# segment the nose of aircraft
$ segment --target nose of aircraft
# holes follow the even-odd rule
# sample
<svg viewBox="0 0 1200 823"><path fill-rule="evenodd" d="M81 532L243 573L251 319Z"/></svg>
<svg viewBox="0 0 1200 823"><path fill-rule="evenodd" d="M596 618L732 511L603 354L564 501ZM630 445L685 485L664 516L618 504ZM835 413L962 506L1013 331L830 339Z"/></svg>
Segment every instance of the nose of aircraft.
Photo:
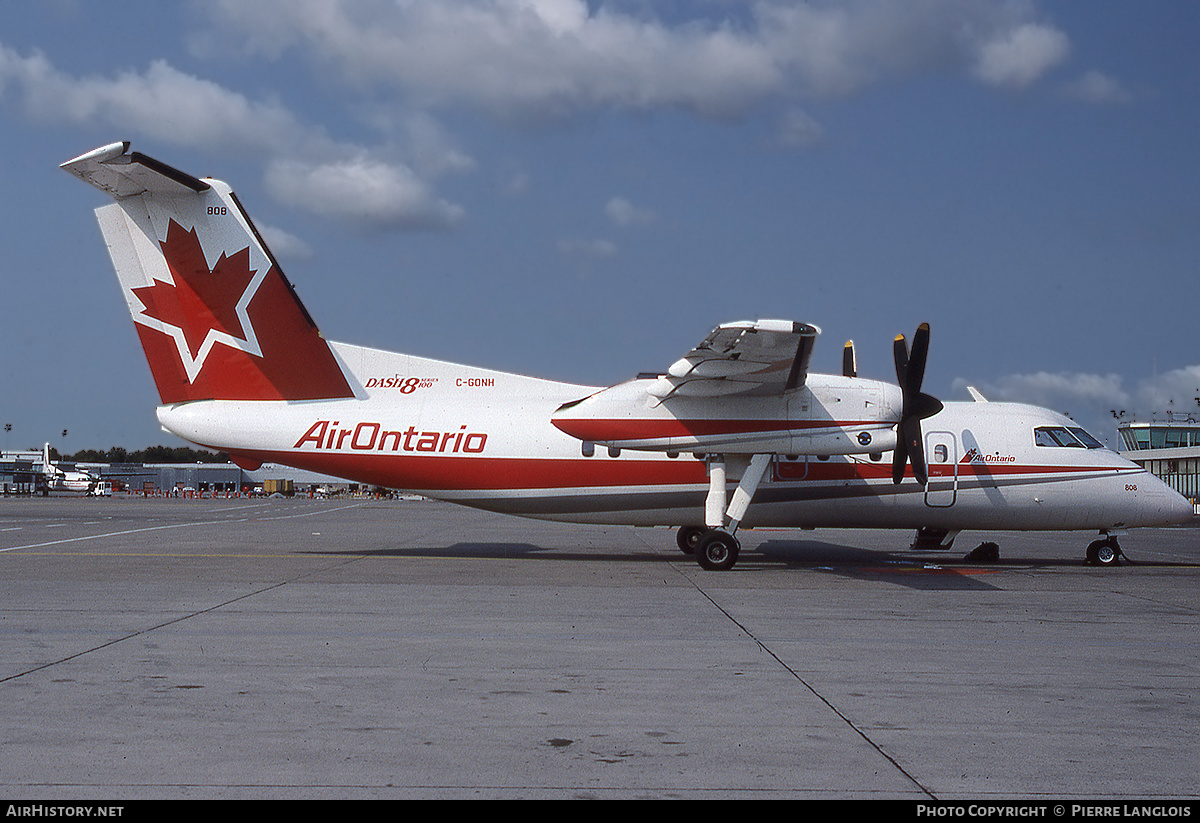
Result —
<svg viewBox="0 0 1200 823"><path fill-rule="evenodd" d="M1190 523L1195 516L1194 506L1192 502L1156 478L1146 478L1152 480L1154 484L1142 483L1143 486L1150 486L1149 493L1143 498L1149 511L1145 513L1155 519L1157 524L1166 525L1172 525Z"/></svg>
<svg viewBox="0 0 1200 823"><path fill-rule="evenodd" d="M1195 507L1193 503L1179 494L1175 492L1171 515L1173 523L1187 523L1192 521L1195 516Z"/></svg>

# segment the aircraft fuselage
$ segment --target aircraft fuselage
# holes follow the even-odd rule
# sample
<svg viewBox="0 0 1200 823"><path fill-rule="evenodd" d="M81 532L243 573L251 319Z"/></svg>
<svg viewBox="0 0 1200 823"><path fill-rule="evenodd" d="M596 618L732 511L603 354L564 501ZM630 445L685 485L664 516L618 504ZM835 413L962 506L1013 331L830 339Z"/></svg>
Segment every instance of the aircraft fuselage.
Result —
<svg viewBox="0 0 1200 823"><path fill-rule="evenodd" d="M650 526L702 523L708 490L707 451L680 425L672 452L656 441L651 452L630 447L634 439L587 442L554 424L555 411L601 390L332 344L346 365L367 369L358 375L366 393L357 399L321 401L196 401L159 408L160 423L190 441L236 455L241 462L272 462L500 512L562 521ZM930 482L922 487L909 476L893 485L889 449L896 438L881 422L895 402L886 383L853 396L855 405L878 404L879 420L869 420L855 407L848 416L826 413L788 422L786 406L775 416L756 414L751 427L761 433L770 418L787 432L742 526L985 529L1115 529L1179 522L1185 501L1145 470L1105 448L1037 444L1036 430L1076 428L1068 418L1041 408L1009 403L950 403L923 423ZM728 454L728 484L735 485L750 456ZM401 358L387 370L401 379L371 382L383 359ZM839 439L847 453L805 447L806 436L816 443ZM726 417L723 432L735 431L738 418ZM824 395L822 409L839 405ZM859 439L864 430L873 434L865 446ZM825 390L816 379L812 399ZM628 435L631 426L613 426Z"/></svg>

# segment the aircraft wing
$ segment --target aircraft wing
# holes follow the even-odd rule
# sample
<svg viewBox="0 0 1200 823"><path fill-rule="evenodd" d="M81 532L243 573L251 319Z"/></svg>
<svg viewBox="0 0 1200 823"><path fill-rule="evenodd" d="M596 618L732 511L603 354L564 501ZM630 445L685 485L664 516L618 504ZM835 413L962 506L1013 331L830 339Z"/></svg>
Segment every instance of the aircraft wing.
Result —
<svg viewBox="0 0 1200 823"><path fill-rule="evenodd" d="M718 326L699 344L669 368L666 374L649 387L649 394L664 400L674 396L710 397L743 394L776 395L803 387L816 337L821 331L816 326L785 320L732 321Z"/></svg>

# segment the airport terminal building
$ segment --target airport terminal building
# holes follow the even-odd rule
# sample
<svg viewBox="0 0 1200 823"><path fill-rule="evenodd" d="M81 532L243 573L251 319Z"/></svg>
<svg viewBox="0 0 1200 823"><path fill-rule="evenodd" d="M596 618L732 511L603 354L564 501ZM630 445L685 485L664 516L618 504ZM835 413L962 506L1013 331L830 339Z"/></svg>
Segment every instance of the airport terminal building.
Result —
<svg viewBox="0 0 1200 823"><path fill-rule="evenodd" d="M32 493L42 472L42 453L38 451L0 451L0 494L13 494Z"/></svg>
<svg viewBox="0 0 1200 823"><path fill-rule="evenodd" d="M231 494L247 492L259 493L306 494L319 488L328 491L345 491L358 490L358 485L339 478L307 472L276 464L264 464L259 470L247 471L231 463L176 463L172 464L78 464L80 468L96 473L104 480L129 492L162 495L191 494Z"/></svg>
<svg viewBox="0 0 1200 823"><path fill-rule="evenodd" d="M255 472L246 471L231 463L181 463L159 464L127 463L75 463L64 461L56 464L61 469L86 471L103 484L100 489L159 496L174 496L188 494L222 494L259 493L306 494L317 489L332 492L357 491L359 486L342 479L274 464L265 464ZM44 492L43 454L39 451L0 451L0 495L32 495Z"/></svg>

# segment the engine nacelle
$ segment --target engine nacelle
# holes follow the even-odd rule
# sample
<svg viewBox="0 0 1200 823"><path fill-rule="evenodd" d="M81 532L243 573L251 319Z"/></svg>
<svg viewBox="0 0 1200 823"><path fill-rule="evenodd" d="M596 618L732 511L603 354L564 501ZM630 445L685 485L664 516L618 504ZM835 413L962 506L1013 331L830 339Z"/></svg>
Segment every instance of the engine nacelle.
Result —
<svg viewBox="0 0 1200 823"><path fill-rule="evenodd" d="M858 378L810 375L809 384L793 392L763 396L711 396L675 394L663 401L660 396L665 377L644 378L617 385L560 408L551 419L554 425L566 433L583 441L615 448L656 451L743 454L773 453L821 456L886 452L894 449L901 400L897 386Z"/></svg>

